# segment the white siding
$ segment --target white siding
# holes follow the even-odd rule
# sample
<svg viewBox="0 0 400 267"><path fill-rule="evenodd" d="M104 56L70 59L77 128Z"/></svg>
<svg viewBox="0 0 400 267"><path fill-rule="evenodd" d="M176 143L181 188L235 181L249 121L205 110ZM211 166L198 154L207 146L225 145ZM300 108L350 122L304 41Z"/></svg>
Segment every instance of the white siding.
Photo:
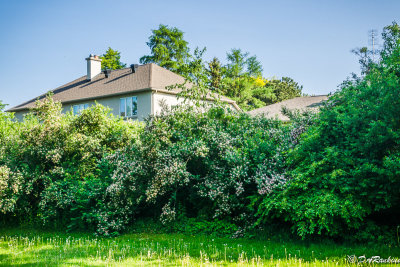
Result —
<svg viewBox="0 0 400 267"><path fill-rule="evenodd" d="M177 96L176 95L161 93L153 93L153 114L157 115L158 113L159 115L162 109L162 103L163 103L169 107L180 104L184 101L183 100L182 98L178 100Z"/></svg>
<svg viewBox="0 0 400 267"><path fill-rule="evenodd" d="M162 109L162 104L160 103L165 103L166 105L170 107L175 105L179 105L183 103L183 98L178 99L176 95L156 92L158 93L153 93L153 114L160 114L160 113ZM237 111L237 109L231 104L229 104L229 108L235 111ZM208 104L213 102L211 100L207 100Z"/></svg>

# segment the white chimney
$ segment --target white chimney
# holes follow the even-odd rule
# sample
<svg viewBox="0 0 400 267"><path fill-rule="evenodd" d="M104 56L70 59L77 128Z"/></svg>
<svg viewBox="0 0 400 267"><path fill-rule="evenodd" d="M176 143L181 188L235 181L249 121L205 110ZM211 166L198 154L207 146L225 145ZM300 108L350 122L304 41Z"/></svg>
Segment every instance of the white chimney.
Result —
<svg viewBox="0 0 400 267"><path fill-rule="evenodd" d="M87 63L87 80L91 80L97 75L101 73L101 62L102 60L96 55L90 54L90 55L87 59L86 57Z"/></svg>

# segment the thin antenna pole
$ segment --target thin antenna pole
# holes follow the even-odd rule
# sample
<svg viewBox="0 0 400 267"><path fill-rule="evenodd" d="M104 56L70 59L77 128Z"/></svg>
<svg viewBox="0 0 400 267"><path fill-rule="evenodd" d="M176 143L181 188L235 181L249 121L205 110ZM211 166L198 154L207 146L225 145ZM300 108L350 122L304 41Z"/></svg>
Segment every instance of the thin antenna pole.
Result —
<svg viewBox="0 0 400 267"><path fill-rule="evenodd" d="M374 29L369 31L371 46L372 44L372 59L374 62L375 51L375 47L376 43L374 42L376 42L377 30Z"/></svg>
<svg viewBox="0 0 400 267"><path fill-rule="evenodd" d="M374 60L375 48L374 44L375 44L374 40L375 42L375 33L373 30L371 34L372 41L372 45L373 57L373 62Z"/></svg>

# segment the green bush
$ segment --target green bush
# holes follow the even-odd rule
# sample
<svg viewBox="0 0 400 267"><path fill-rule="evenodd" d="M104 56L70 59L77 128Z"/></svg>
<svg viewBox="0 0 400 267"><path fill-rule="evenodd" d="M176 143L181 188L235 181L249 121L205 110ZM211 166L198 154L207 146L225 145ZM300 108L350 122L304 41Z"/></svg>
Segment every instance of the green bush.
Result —
<svg viewBox="0 0 400 267"><path fill-rule="evenodd" d="M0 201L1 212L8 214L8 218L15 218L21 223L35 223L39 222L57 227L68 227L68 229L95 229L100 215L96 212L103 204L103 194L109 183L100 172L99 161L105 156L114 152L128 143L136 140L142 128L138 123L126 123L122 119L113 117L107 109L98 104L86 110L79 116L61 114L61 104L53 101L49 96L45 101L37 102L36 108L21 122L14 122L10 114L0 113L3 117L0 123L1 148L2 152L0 159L0 193L2 197Z"/></svg>
<svg viewBox="0 0 400 267"><path fill-rule="evenodd" d="M2 154L0 164L0 206L4 218L27 224L42 223L47 226L72 230L90 230L102 235L115 235L125 230L128 225L138 219L157 218L167 227L175 225L178 218L188 218L187 232L214 232L224 235L233 232L233 225L249 228L254 220L254 210L248 207L251 195L265 194L286 183L285 170L286 151L297 141L298 136L293 135L297 130L291 125L260 117L252 118L245 114L235 113L222 107L215 107L203 112L196 111L194 107L183 107L167 110L159 116L151 117L143 124L126 121L112 116L106 108L96 105L76 116L61 113L61 104L53 101L51 96L37 104L36 108L21 122L14 122L11 115L2 113L1 128ZM219 224L223 217L225 222Z"/></svg>
<svg viewBox="0 0 400 267"><path fill-rule="evenodd" d="M196 112L190 107L180 107L159 116L149 118L146 122L146 126L140 137L140 141L131 145L104 159L102 163L106 168L112 182L107 191L107 204L109 212L105 215L106 221L102 229L106 229L109 221L115 222L121 228L135 217L151 216L159 218L166 225L174 221L180 216L208 221L212 221L216 218L226 218L228 222L247 227L254 221L253 210L248 207L252 194L265 194L286 182L285 172L285 151L291 147L294 141L292 133L295 129L293 125L283 125L281 122L260 117L252 118L245 114L232 112L221 107L212 108L205 112Z"/></svg>
<svg viewBox="0 0 400 267"><path fill-rule="evenodd" d="M393 218L399 215L400 199L400 119L400 28L396 23L385 28L383 35L385 42L380 61L376 63L370 60L365 76L344 82L340 90L331 97L316 121L302 137L300 143L291 152L288 158L289 174L292 178L282 191L275 191L263 199L258 209L259 222L265 222L273 218L278 217L291 223L295 231L301 236L316 234L326 234L332 236L342 236L366 228L363 226L384 215L386 223L395 229L399 221Z"/></svg>

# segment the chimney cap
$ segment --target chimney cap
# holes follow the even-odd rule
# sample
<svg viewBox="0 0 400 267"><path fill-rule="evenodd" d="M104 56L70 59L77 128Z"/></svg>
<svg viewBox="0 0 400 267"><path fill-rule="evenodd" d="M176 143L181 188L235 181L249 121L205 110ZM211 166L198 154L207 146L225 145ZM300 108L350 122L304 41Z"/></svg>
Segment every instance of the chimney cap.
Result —
<svg viewBox="0 0 400 267"><path fill-rule="evenodd" d="M88 58L85 59L87 60L91 60L102 61L102 60L98 55L90 54Z"/></svg>

